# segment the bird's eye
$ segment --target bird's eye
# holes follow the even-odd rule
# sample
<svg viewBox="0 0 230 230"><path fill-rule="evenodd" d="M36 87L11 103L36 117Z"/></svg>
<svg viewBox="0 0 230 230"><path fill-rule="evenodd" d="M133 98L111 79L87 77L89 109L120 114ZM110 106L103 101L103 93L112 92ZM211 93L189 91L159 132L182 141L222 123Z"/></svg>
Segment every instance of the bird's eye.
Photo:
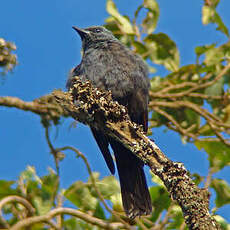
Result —
<svg viewBox="0 0 230 230"><path fill-rule="evenodd" d="M94 30L95 33L100 33L101 31L101 29L97 28L95 29Z"/></svg>

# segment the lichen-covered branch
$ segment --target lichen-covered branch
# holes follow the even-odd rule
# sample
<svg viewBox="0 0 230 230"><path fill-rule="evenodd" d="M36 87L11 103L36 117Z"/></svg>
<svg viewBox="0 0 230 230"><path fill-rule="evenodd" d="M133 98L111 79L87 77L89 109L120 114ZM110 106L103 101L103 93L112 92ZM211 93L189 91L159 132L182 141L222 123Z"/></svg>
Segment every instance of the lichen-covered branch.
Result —
<svg viewBox="0 0 230 230"><path fill-rule="evenodd" d="M73 88L67 93L57 90L50 95L46 96L32 102L25 102L15 98L5 97L0 97L0 105L15 107L41 115L44 119L56 121L62 116L70 116L78 121L90 126L97 128L121 142L148 165L153 173L157 175L164 183L171 197L179 204L182 209L186 223L190 229L220 229L214 218L209 214L209 195L207 190L198 188L189 176L189 174L182 163L173 162L166 157L155 143L145 135L141 127L130 121L126 108L113 101L110 92L104 92L92 87L91 82L81 82L79 78L76 78ZM215 120L213 116L209 118Z"/></svg>
<svg viewBox="0 0 230 230"><path fill-rule="evenodd" d="M149 166L152 172L161 178L171 196L181 207L184 215L185 221L190 229L220 229L214 218L209 213L209 194L207 190L198 188L189 176L189 175L182 163L173 162L166 157L155 143L146 137L141 128L134 123L130 121L125 107L121 106L112 100L112 95L108 92L102 92L97 89L93 88L90 82L83 83L76 77L76 81L69 93L64 93L60 91L52 92L57 101L73 118L90 126L98 128L107 134L115 138L122 143L141 159Z"/></svg>

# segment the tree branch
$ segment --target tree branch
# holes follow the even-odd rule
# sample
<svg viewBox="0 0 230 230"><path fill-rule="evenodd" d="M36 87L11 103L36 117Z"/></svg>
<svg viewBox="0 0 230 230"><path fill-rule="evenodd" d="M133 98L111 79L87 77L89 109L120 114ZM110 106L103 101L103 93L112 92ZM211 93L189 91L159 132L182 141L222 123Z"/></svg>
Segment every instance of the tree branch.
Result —
<svg viewBox="0 0 230 230"><path fill-rule="evenodd" d="M49 224L51 219L58 215L69 215L74 216L83 220L90 224L95 225L104 229L113 230L124 228L124 225L120 223L109 223L105 221L94 217L88 214L81 212L81 211L69 208L57 208L44 215L40 216L31 217L20 221L11 227L11 230L20 230L24 228L32 225L37 223L44 222Z"/></svg>
<svg viewBox="0 0 230 230"><path fill-rule="evenodd" d="M92 126L98 129L122 143L125 147L129 149L142 160L145 164L149 166L152 172L158 176L162 180L171 196L178 203L182 209L186 223L190 229L221 229L209 212L209 195L207 190L198 188L189 176L189 174L182 163L173 162L166 157L155 143L146 137L141 127L138 127L135 123L131 122L127 113L126 108L113 101L110 92L103 92L93 87L89 81L82 83L79 78L76 78L72 89L67 94L59 90L53 92L53 94L41 98L33 102L26 102L14 100L11 105L25 110L29 110L50 119L59 119L60 116L70 116L79 121L87 125ZM0 105L8 105L4 102L4 98L0 98ZM215 123L219 122L213 117L208 115L208 119L214 120Z"/></svg>
<svg viewBox="0 0 230 230"><path fill-rule="evenodd" d="M12 196L8 196L4 198L0 201L0 220L4 226L4 227L8 228L10 227L6 220L3 217L2 213L2 209L5 204L15 202L19 203L25 207L28 212L29 216L31 216L35 214L35 208L24 198L19 196L13 195Z"/></svg>
<svg viewBox="0 0 230 230"><path fill-rule="evenodd" d="M149 166L152 172L161 178L171 196L181 207L184 215L185 221L190 229L219 229L219 227L215 220L209 213L209 195L207 190L198 188L189 176L189 174L182 163L173 162L166 157L155 143L146 137L142 129L132 122L131 122L127 113L126 108L113 101L110 92L101 92L100 90L93 88L90 82L82 83L77 77L75 83L69 93L64 93L60 91L52 92L57 101L73 118L85 124L99 129L117 140L129 149Z"/></svg>

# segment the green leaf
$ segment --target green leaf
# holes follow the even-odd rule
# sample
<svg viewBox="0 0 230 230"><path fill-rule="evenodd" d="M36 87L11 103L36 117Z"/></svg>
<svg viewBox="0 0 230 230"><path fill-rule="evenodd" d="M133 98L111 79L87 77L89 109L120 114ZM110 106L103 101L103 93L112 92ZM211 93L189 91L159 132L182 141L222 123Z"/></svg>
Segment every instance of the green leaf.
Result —
<svg viewBox="0 0 230 230"><path fill-rule="evenodd" d="M229 230L230 228L230 224L222 217L218 215L214 215L216 216L213 216L218 223L220 224L220 228L223 230Z"/></svg>
<svg viewBox="0 0 230 230"><path fill-rule="evenodd" d="M197 46L195 49L195 53L196 51L197 56L200 56L205 53L209 50L213 48L215 48L216 45L215 44L211 44L211 45Z"/></svg>
<svg viewBox="0 0 230 230"><path fill-rule="evenodd" d="M82 228L77 228L77 219L75 218L68 218L70 219L65 220L63 226L64 224L64 230L71 230L75 229L78 230Z"/></svg>
<svg viewBox="0 0 230 230"><path fill-rule="evenodd" d="M42 182L41 191L41 196L45 202L47 200L52 203L55 201L55 198L58 191L59 185L59 178L57 174L52 170L50 168L50 173L47 175L41 178Z"/></svg>
<svg viewBox="0 0 230 230"><path fill-rule="evenodd" d="M159 76L153 76L155 77L151 79L150 82L150 87L151 91L156 92L160 89L162 88L162 81L163 81L161 77Z"/></svg>
<svg viewBox="0 0 230 230"><path fill-rule="evenodd" d="M36 173L35 167L31 166L27 166L25 171L23 171L20 175L21 179L27 181L31 181L33 180L39 184L41 184L42 183L40 178L39 177Z"/></svg>
<svg viewBox="0 0 230 230"><path fill-rule="evenodd" d="M217 30L221 31L223 33L227 36L229 36L229 32L227 27L226 27L218 13L216 13L215 16L215 21L218 26L216 29Z"/></svg>
<svg viewBox="0 0 230 230"><path fill-rule="evenodd" d="M134 30L132 25L128 18L123 16L119 13L115 4L112 0L107 0L106 9L109 14L115 18L113 19L117 19L115 20L120 24L122 31L123 31L128 34L134 34Z"/></svg>
<svg viewBox="0 0 230 230"><path fill-rule="evenodd" d="M163 210L167 210L171 202L169 195L164 186L154 186L150 188L150 192L153 208L154 206L154 210L152 214L152 221L156 221L160 214Z"/></svg>
<svg viewBox="0 0 230 230"><path fill-rule="evenodd" d="M194 110L187 108L184 110L186 117L185 117L186 119L185 120L187 124L187 126L192 126L190 125L196 124L197 126L198 127L199 127L200 121L200 117Z"/></svg>
<svg viewBox="0 0 230 230"><path fill-rule="evenodd" d="M97 199L94 197L92 195L88 187L88 185L80 181L77 181L72 185L65 191L64 196L71 202L78 207L83 209L86 210L95 210L95 209L97 205Z"/></svg>
<svg viewBox="0 0 230 230"><path fill-rule="evenodd" d="M210 23L216 23L218 27L217 26L217 30L221 31L222 32L226 35L229 36L229 33L227 27L226 27L218 13L216 11L215 6L210 6L205 5L202 9L202 22L205 26L206 25Z"/></svg>
<svg viewBox="0 0 230 230"><path fill-rule="evenodd" d="M0 180L0 199L6 196L11 195L16 195L17 193L17 191L16 190L11 188L12 185L15 184L15 181L12 181Z"/></svg>
<svg viewBox="0 0 230 230"><path fill-rule="evenodd" d="M101 219L106 219L104 211L99 202L97 202L96 208L94 212L94 216Z"/></svg>
<svg viewBox="0 0 230 230"><path fill-rule="evenodd" d="M174 205L172 209L171 210L172 215L171 213L172 217L173 216L172 220L169 223L167 229L180 229L181 225L185 222L184 221L183 215L181 209L179 205Z"/></svg>
<svg viewBox="0 0 230 230"><path fill-rule="evenodd" d="M218 141L206 141L196 140L194 143L199 150L204 149L207 153L209 157L210 166L212 167L214 173L218 171L224 167L228 165L230 165L230 148L223 143Z"/></svg>
<svg viewBox="0 0 230 230"><path fill-rule="evenodd" d="M96 185L100 192L103 196L106 199L110 199L112 195L114 195L120 193L120 187L118 182L115 178L114 176L106 176L108 177L104 177L103 179L96 182ZM95 188L93 187L92 187L93 189Z"/></svg>
<svg viewBox="0 0 230 230"><path fill-rule="evenodd" d="M99 230L99 228L98 227L91 224L89 224L82 220L74 218L70 218L66 220L64 220L63 228L64 227L63 229L66 230Z"/></svg>
<svg viewBox="0 0 230 230"><path fill-rule="evenodd" d="M144 40L146 43L146 45L149 50L149 56L151 60L157 64L161 64L165 66L168 70L172 71L177 71L179 67L179 52L174 41L171 40L166 34L162 33L157 33L159 34L151 34L147 36Z"/></svg>
<svg viewBox="0 0 230 230"><path fill-rule="evenodd" d="M142 56L146 54L147 54L148 50L146 46L142 43L138 41L133 41L132 45L134 46L135 50L134 49L135 53L141 54L140 55Z"/></svg>
<svg viewBox="0 0 230 230"><path fill-rule="evenodd" d="M191 176L193 181L196 185L199 185L203 180L204 182L204 177L203 177L197 173L193 173Z"/></svg>
<svg viewBox="0 0 230 230"><path fill-rule="evenodd" d="M222 47L210 47L210 49L207 49L206 53L205 54L205 58L204 63L208 66L217 65L215 64L220 64L224 59L224 54L221 48Z"/></svg>
<svg viewBox="0 0 230 230"><path fill-rule="evenodd" d="M203 5L202 12L202 22L205 26L206 25L210 23L213 23L213 19L215 14L215 9L211 7L205 5L204 7Z"/></svg>
<svg viewBox="0 0 230 230"><path fill-rule="evenodd" d="M117 194L113 194L115 195L111 196L110 201L112 202L113 206L113 210L119 212L123 212L123 207L122 202L121 193Z"/></svg>
<svg viewBox="0 0 230 230"><path fill-rule="evenodd" d="M33 204L36 209L36 210L39 215L43 215L49 212L51 209L53 205L53 202L52 201L48 199L44 200L42 197L38 196L34 197L33 198Z"/></svg>
<svg viewBox="0 0 230 230"><path fill-rule="evenodd" d="M199 130L200 131L198 131L201 136L211 136L216 134L214 132L208 124L206 124L202 126Z"/></svg>
<svg viewBox="0 0 230 230"><path fill-rule="evenodd" d="M211 183L211 187L215 190L216 194L216 199L215 201L216 205L218 208L226 204L229 204L230 202L230 186L225 180L217 179L213 179Z"/></svg>
<svg viewBox="0 0 230 230"><path fill-rule="evenodd" d="M224 84L224 78L221 78L212 85L210 86L205 89L205 93L206 95L215 96L219 96L223 94L224 90L223 88Z"/></svg>
<svg viewBox="0 0 230 230"><path fill-rule="evenodd" d="M147 14L142 23L142 26L144 30L145 30L147 34L151 34L155 29L158 21L159 15L159 8L158 3L154 0L144 0L143 6L148 10Z"/></svg>

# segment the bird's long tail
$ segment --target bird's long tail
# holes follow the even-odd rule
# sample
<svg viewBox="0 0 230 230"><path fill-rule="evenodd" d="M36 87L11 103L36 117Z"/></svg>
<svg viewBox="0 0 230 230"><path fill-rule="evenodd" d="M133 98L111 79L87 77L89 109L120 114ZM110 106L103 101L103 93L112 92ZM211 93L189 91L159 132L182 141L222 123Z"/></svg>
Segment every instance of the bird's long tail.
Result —
<svg viewBox="0 0 230 230"><path fill-rule="evenodd" d="M152 210L151 200L143 168L144 165L142 161L138 158L126 148L117 141L111 140L110 143L115 155L118 172L120 181L122 198L124 209L127 215L130 219L134 219L137 216L146 215L150 214Z"/></svg>

